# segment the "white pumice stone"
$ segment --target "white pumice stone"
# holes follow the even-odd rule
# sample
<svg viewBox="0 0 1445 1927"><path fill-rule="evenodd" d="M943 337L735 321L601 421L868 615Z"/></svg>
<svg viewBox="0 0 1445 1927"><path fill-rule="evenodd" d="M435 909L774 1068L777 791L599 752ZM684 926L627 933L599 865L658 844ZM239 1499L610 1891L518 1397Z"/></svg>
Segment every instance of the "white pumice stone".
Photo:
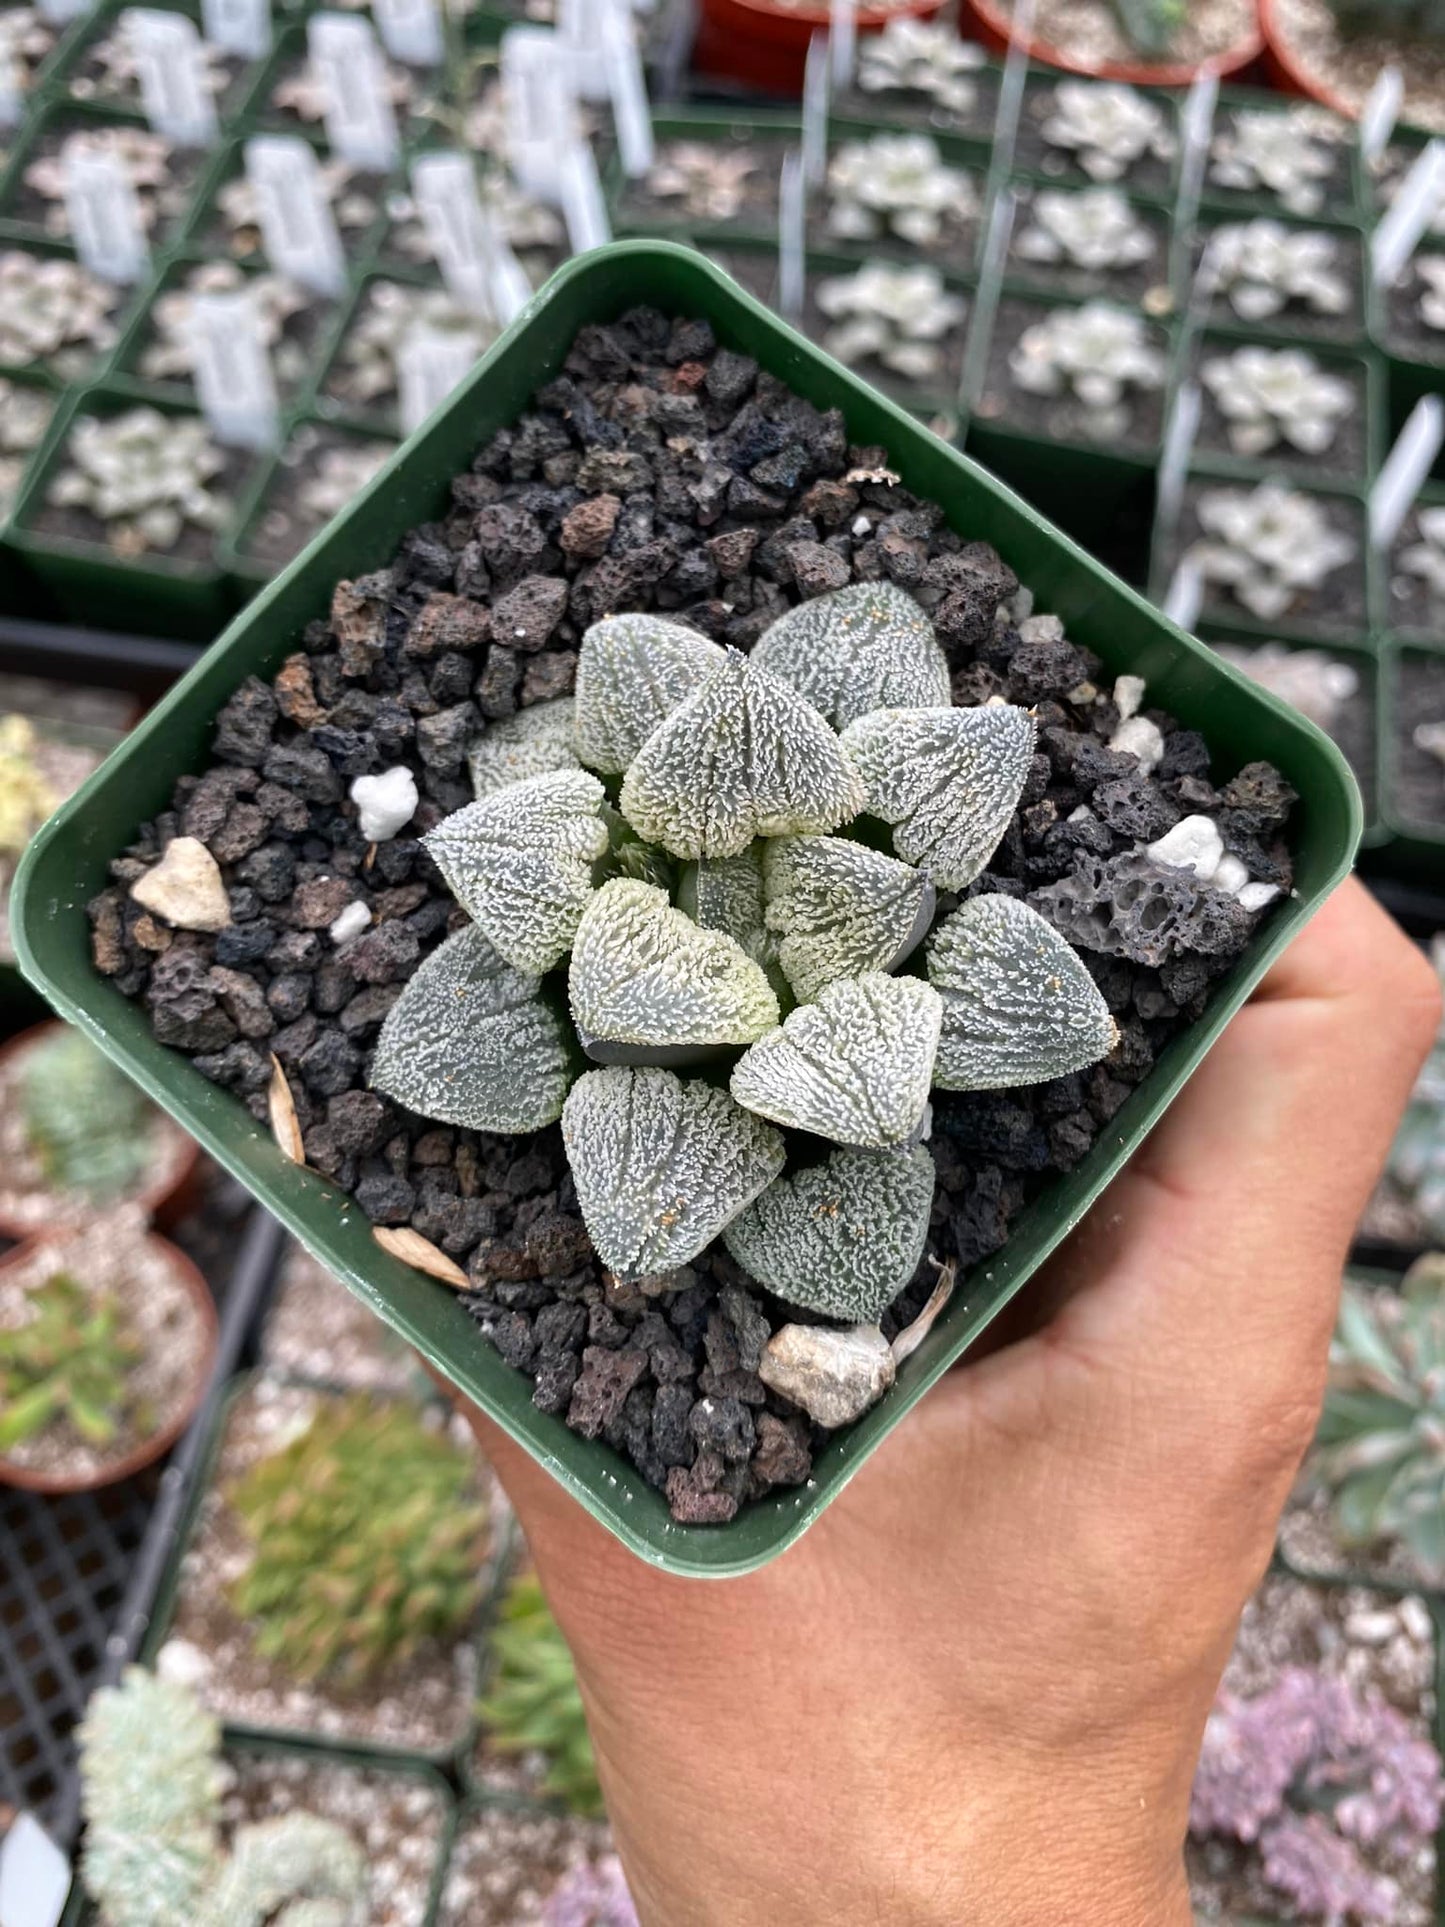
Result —
<svg viewBox="0 0 1445 1927"><path fill-rule="evenodd" d="M542 997L540 977L514 969L494 948L480 928L472 924L445 940L415 971L384 1021L372 1065L371 1086L419 1115L465 1128L507 1132L534 1131L558 1120L577 1064L566 1024L553 1004Z"/></svg>
<svg viewBox="0 0 1445 1927"><path fill-rule="evenodd" d="M181 836L172 839L159 861L134 882L129 893L134 901L177 928L213 932L228 928L232 921L229 899L217 861L205 844L193 837Z"/></svg>
<svg viewBox="0 0 1445 1927"><path fill-rule="evenodd" d="M343 945L366 929L372 923L372 912L364 902L357 900L347 905L332 922L329 928L330 939L338 946Z"/></svg>
<svg viewBox="0 0 1445 1927"><path fill-rule="evenodd" d="M586 630L579 652L575 689L576 750L581 762L608 775L625 772L651 733L698 688L726 657L723 648L692 628L648 614L627 613L603 618Z"/></svg>
<svg viewBox="0 0 1445 1927"><path fill-rule="evenodd" d="M507 960L519 969L540 974L554 967L570 949L582 912L592 894L594 869L609 850L608 830L600 815L604 794L602 783L586 770L579 769L538 776L502 789L449 815L425 837L424 844L458 901Z"/></svg>
<svg viewBox="0 0 1445 1927"><path fill-rule="evenodd" d="M390 840L410 821L418 806L419 794L413 773L405 766L396 766L376 775L363 775L353 779L349 794L358 811L358 827L369 844Z"/></svg>
<svg viewBox="0 0 1445 1927"><path fill-rule="evenodd" d="M1154 862L1168 868L1188 870L1201 882L1211 881L1224 854L1222 837L1216 823L1209 816L1194 814L1182 819L1160 838L1146 847L1145 854Z"/></svg>
<svg viewBox="0 0 1445 1927"><path fill-rule="evenodd" d="M908 593L890 582L855 584L801 603L773 623L756 643L750 661L793 687L838 730L872 710L887 707L948 706L951 702L949 667L928 618Z"/></svg>
<svg viewBox="0 0 1445 1927"><path fill-rule="evenodd" d="M665 1069L615 1066L586 1072L573 1088L562 1115L563 1139L584 1220L602 1264L627 1282L675 1270L697 1255L776 1178L786 1158L782 1134L738 1105L724 1092L696 1080L684 1081Z"/></svg>
<svg viewBox="0 0 1445 1927"><path fill-rule="evenodd" d="M1244 909L1252 914L1262 910L1282 894L1278 885L1263 882L1249 882L1236 892L1236 899Z"/></svg>
<svg viewBox="0 0 1445 1927"><path fill-rule="evenodd" d="M1215 888L1236 896L1249 882L1248 868L1236 857L1226 854L1221 859L1210 881Z"/></svg>
<svg viewBox="0 0 1445 1927"><path fill-rule="evenodd" d="M876 1323L843 1330L822 1326L789 1324L774 1334L766 1347L757 1372L766 1386L803 1408L822 1427L834 1429L853 1422L881 1398L896 1379L896 1364L889 1346Z"/></svg>
<svg viewBox="0 0 1445 1927"><path fill-rule="evenodd" d="M1131 753L1135 756L1144 775L1150 775L1159 766L1164 754L1164 739L1157 725L1150 719L1135 715L1122 722L1109 740L1108 747L1111 751Z"/></svg>
<svg viewBox="0 0 1445 1927"><path fill-rule="evenodd" d="M490 724L468 749L468 766L474 794L479 799L497 790L538 775L581 767L576 747L575 700L569 696L522 709L516 715Z"/></svg>
<svg viewBox="0 0 1445 1927"><path fill-rule="evenodd" d="M1119 712L1121 722L1127 721L1136 715L1141 707L1147 686L1144 678L1136 675L1124 674L1116 678L1113 688L1113 700Z"/></svg>
<svg viewBox="0 0 1445 1927"><path fill-rule="evenodd" d="M1061 618L1053 614L1028 614L1018 623L1018 632L1021 640L1026 643L1059 641L1065 638L1065 629Z"/></svg>

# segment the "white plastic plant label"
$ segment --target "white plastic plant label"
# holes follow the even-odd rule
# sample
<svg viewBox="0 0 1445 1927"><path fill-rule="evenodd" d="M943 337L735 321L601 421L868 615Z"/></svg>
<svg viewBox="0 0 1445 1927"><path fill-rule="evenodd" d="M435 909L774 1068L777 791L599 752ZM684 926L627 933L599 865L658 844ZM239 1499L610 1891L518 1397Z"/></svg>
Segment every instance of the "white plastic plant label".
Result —
<svg viewBox="0 0 1445 1927"><path fill-rule="evenodd" d="M576 102L570 79L571 64L555 31L531 25L508 28L500 41L500 63L508 159L512 174L523 191L556 207L562 205L562 153L580 135Z"/></svg>
<svg viewBox="0 0 1445 1927"><path fill-rule="evenodd" d="M1187 632L1192 632L1199 619L1204 599L1204 577L1197 562L1185 559L1177 565L1160 606L1165 617Z"/></svg>
<svg viewBox="0 0 1445 1927"><path fill-rule="evenodd" d="M786 319L796 322L803 312L806 286L805 227L805 189L803 155L796 149L785 157L780 178L778 308Z"/></svg>
<svg viewBox="0 0 1445 1927"><path fill-rule="evenodd" d="M71 1883L71 1869L65 1856L32 1814L22 1811L0 1840L0 1923L16 1927L55 1927L63 1914Z"/></svg>
<svg viewBox="0 0 1445 1927"><path fill-rule="evenodd" d="M200 408L216 440L223 445L258 450L274 447L279 439L279 406L274 378L261 328L261 318L251 294L239 292L194 295L191 312L191 346L195 387Z"/></svg>
<svg viewBox="0 0 1445 1927"><path fill-rule="evenodd" d="M1198 433L1202 409L1202 395L1198 382L1191 379L1181 384L1178 388L1163 442L1158 471L1157 496L1157 514L1160 529L1172 533L1179 519L1188 467Z"/></svg>
<svg viewBox="0 0 1445 1927"><path fill-rule="evenodd" d="M385 171L393 165L399 153L398 131L389 96L386 66L371 23L361 16L322 11L312 16L307 25L308 55L325 104L324 119L327 141L336 154L356 167L372 171Z"/></svg>
<svg viewBox="0 0 1445 1927"><path fill-rule="evenodd" d="M1382 68L1372 85L1361 109L1358 124L1358 137L1361 156L1367 165L1372 165L1380 159L1395 129L1404 97L1404 78L1402 68L1392 64Z"/></svg>
<svg viewBox="0 0 1445 1927"><path fill-rule="evenodd" d="M562 157L561 206L573 252L581 253L606 244L611 236L605 200L592 148L582 140L573 140L564 151Z"/></svg>
<svg viewBox="0 0 1445 1927"><path fill-rule="evenodd" d="M396 60L418 67L432 67L442 64L445 51L441 19L436 0L372 0L372 9L384 48Z"/></svg>
<svg viewBox="0 0 1445 1927"><path fill-rule="evenodd" d="M38 0L38 8L43 18L55 25L65 25L90 11L94 0Z"/></svg>
<svg viewBox="0 0 1445 1927"><path fill-rule="evenodd" d="M17 126L23 118L24 108L22 74L17 60L10 58L0 58L0 128L11 128Z"/></svg>
<svg viewBox="0 0 1445 1927"><path fill-rule="evenodd" d="M123 161L114 152L90 148L73 137L62 150L63 187L66 210L75 249L84 267L102 279L125 285L139 280L148 269L149 255L138 195Z"/></svg>
<svg viewBox="0 0 1445 1927"><path fill-rule="evenodd" d="M1434 217L1445 194L1445 142L1433 140L1424 148L1401 184L1395 198L1376 229L1371 245L1371 271L1377 287L1392 287L1414 253Z"/></svg>
<svg viewBox="0 0 1445 1927"><path fill-rule="evenodd" d="M811 188L820 187L826 174L830 92L830 59L828 38L820 33L812 36L806 57L802 101L802 166L806 185Z"/></svg>
<svg viewBox="0 0 1445 1927"><path fill-rule="evenodd" d="M1380 549L1388 549L1398 534L1406 516L1430 474L1445 437L1445 402L1437 395L1427 395L1418 402L1405 423L1371 488L1368 505L1371 540Z"/></svg>
<svg viewBox="0 0 1445 1927"><path fill-rule="evenodd" d="M247 140L244 151L246 175L256 199L264 250L270 266L314 293L333 298L344 292L346 276L343 247L324 187L316 152L304 138L290 135L262 135Z"/></svg>
<svg viewBox="0 0 1445 1927"><path fill-rule="evenodd" d="M153 131L177 146L195 148L212 146L219 139L219 125L214 98L210 90L204 45L194 22L184 14L152 8L132 8L123 16L126 48L137 69L143 109Z"/></svg>
<svg viewBox="0 0 1445 1927"><path fill-rule="evenodd" d="M639 179L651 169L656 155L651 108L640 50L631 14L624 0L606 0L601 13L604 69L606 73L621 164L628 179Z"/></svg>
<svg viewBox="0 0 1445 1927"><path fill-rule="evenodd" d="M852 86L856 64L857 42L857 0L830 0L828 40L832 88L836 92L845 92Z"/></svg>
<svg viewBox="0 0 1445 1927"><path fill-rule="evenodd" d="M431 249L449 293L459 305L490 319L493 315L488 228L478 193L472 158L463 152L436 152L419 155L411 164L412 191Z"/></svg>
<svg viewBox="0 0 1445 1927"><path fill-rule="evenodd" d="M605 48L606 22L618 10L626 21L630 21L630 11L625 0L620 8L615 7L614 0L556 0L557 37L560 56L570 67L572 89L579 98L595 102L607 101L610 91Z"/></svg>
<svg viewBox="0 0 1445 1927"><path fill-rule="evenodd" d="M466 332L450 332L418 324L410 329L397 350L397 364L400 418L404 433L410 435L449 396L473 366L476 356L476 339Z"/></svg>
<svg viewBox="0 0 1445 1927"><path fill-rule="evenodd" d="M206 41L221 51L248 60L264 58L270 51L272 43L272 28L270 0L202 0L202 26Z"/></svg>

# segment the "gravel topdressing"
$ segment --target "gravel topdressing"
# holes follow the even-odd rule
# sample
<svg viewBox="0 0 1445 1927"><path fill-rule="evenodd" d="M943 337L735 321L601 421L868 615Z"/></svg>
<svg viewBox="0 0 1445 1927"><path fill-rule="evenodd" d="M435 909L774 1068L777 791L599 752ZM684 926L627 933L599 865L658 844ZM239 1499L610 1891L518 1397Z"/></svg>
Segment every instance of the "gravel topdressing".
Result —
<svg viewBox="0 0 1445 1927"><path fill-rule="evenodd" d="M557 1127L515 1138L434 1126L367 1089L368 1060L383 1018L422 958L464 920L417 838L470 799L464 752L487 723L571 690L582 631L618 609L659 609L745 651L794 602L858 579L893 578L930 611L962 705L998 696L1034 709L1039 748L1014 821L976 891L1005 891L1057 916L1082 952L1121 1028L1115 1053L1090 1071L1024 1090L934 1096L932 1258L971 1267L1002 1246L1022 1206L1081 1157L1248 943L1257 920L1233 898L1133 854L1188 813L1210 813L1253 879L1290 887L1290 860L1281 835L1294 795L1272 768L1253 764L1216 788L1204 739L1146 706L1165 738L1157 770L1106 746L1120 719L1097 660L1039 617L993 550L945 527L942 511L893 483L883 449L851 447L839 412L819 413L742 355L716 347L709 325L644 311L581 331L561 375L454 480L449 514L408 534L390 563L338 591L270 686L250 677L219 714L210 768L178 782L171 809L143 829L92 909L95 966L148 1009L156 1034L265 1119L271 1052L287 1071L310 1165L347 1189L374 1224L413 1227L468 1269L479 1331L535 1383L535 1404L628 1455L684 1522L722 1522L769 1487L806 1481L822 1434L756 1375L769 1333L796 1316L750 1283L718 1245L694 1260L660 1299L602 1276L583 1223ZM234 922L219 937L178 931L160 954L138 946L128 888L177 833L203 840L222 866ZM414 770L423 800L411 825L369 855L346 794L353 777L402 763ZM918 1309L937 1275L928 1259L883 1321L889 1336ZM328 926L359 899L374 922L338 949Z"/></svg>

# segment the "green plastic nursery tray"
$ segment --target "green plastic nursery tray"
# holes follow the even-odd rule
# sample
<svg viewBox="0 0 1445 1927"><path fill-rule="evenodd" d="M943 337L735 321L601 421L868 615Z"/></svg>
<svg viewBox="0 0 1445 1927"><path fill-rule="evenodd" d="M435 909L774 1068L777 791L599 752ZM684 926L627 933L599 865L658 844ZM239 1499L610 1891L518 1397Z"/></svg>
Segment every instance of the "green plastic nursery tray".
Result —
<svg viewBox="0 0 1445 1927"><path fill-rule="evenodd" d="M12 912L20 964L31 981L227 1166L335 1273L534 1455L583 1506L640 1556L678 1574L722 1576L754 1570L796 1541L921 1395L952 1365L1073 1227L1149 1131L1268 966L1349 869L1363 821L1359 794L1340 754L1322 734L1220 663L981 469L794 332L694 251L666 242L619 242L568 263L527 307L464 384L323 534L275 579L32 842L18 874ZM645 302L678 316L707 316L722 343L747 353L817 406L842 408L854 443L882 446L906 486L939 503L964 537L992 542L1038 598L1114 671L1145 676L1150 700L1205 733L1224 774L1260 757L1276 763L1301 795L1295 821L1296 893L1270 916L1199 1022L1173 1042L1079 1167L1046 1190L1021 1217L1005 1250L961 1280L952 1302L884 1399L856 1424L830 1438L804 1488L774 1492L723 1527L683 1527L625 1458L532 1406L529 1383L487 1345L452 1291L380 1252L355 1202L320 1176L287 1162L244 1106L154 1040L144 1013L92 970L85 907L140 824L168 805L175 778L206 766L214 715L246 675L270 677L299 645L305 624L327 612L334 583L386 563L405 531L446 510L451 477L559 371L577 331Z"/></svg>

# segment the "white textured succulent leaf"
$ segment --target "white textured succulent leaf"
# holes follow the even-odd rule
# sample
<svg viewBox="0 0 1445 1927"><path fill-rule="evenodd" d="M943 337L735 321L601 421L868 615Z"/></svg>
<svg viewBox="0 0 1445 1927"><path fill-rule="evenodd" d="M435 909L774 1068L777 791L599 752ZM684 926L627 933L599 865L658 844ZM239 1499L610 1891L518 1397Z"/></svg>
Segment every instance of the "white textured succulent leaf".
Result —
<svg viewBox="0 0 1445 1927"><path fill-rule="evenodd" d="M928 617L905 591L891 583L858 583L802 603L774 622L757 642L750 660L796 689L839 730L870 710L886 707L948 706L951 702L949 669Z"/></svg>
<svg viewBox="0 0 1445 1927"><path fill-rule="evenodd" d="M448 938L413 974L382 1026L370 1074L371 1086L422 1117L466 1128L509 1133L532 1132L558 1120L576 1067L568 1029L560 1012L540 995L540 978L511 967L474 923Z"/></svg>
<svg viewBox="0 0 1445 1927"><path fill-rule="evenodd" d="M753 845L733 857L701 860L686 867L679 889L679 907L704 929L726 932L752 957L761 961L769 946L764 910L762 849L773 846Z"/></svg>
<svg viewBox="0 0 1445 1927"><path fill-rule="evenodd" d="M805 1167L773 1184L723 1231L726 1248L750 1276L790 1304L852 1323L875 1323L914 1274L925 1249L935 1182L934 1165L922 1146L906 1151L834 1150L822 1164Z"/></svg>
<svg viewBox="0 0 1445 1927"><path fill-rule="evenodd" d="M1035 723L1026 710L1005 703L968 708L911 708L878 710L850 725L843 735L843 745L867 783L869 811L894 827L894 847L901 859L927 870L941 889L962 889L983 871L1007 828L1029 773L1034 749Z"/></svg>
<svg viewBox="0 0 1445 1927"><path fill-rule="evenodd" d="M730 1086L733 1097L745 1107L780 1124L812 1133L842 1145L887 1150L907 1144L918 1132L927 1104L944 1012L938 991L917 978L898 978L875 972L830 984L749 1049L734 1068Z"/></svg>
<svg viewBox="0 0 1445 1927"><path fill-rule="evenodd" d="M795 996L803 1003L817 996L826 983L872 971L890 971L900 966L923 939L932 922L936 901L935 884L926 872L842 837L781 838L764 846L762 864L767 926L779 941L778 959Z"/></svg>
<svg viewBox="0 0 1445 1927"><path fill-rule="evenodd" d="M864 787L833 731L814 708L786 684L731 649L707 682L655 729L628 770L619 807L641 837L687 859L739 855L755 838L830 831L853 817L862 806Z"/></svg>
<svg viewBox="0 0 1445 1927"><path fill-rule="evenodd" d="M1097 1062L1113 1048L1118 1032L1098 987L1067 940L1030 906L1000 894L971 898L941 924L928 947L928 975L943 997L943 1025L934 1074L936 1085L949 1090L978 1090L1028 1085L1067 1075Z"/></svg>
<svg viewBox="0 0 1445 1927"><path fill-rule="evenodd" d="M575 700L569 696L522 709L514 716L489 724L484 734L472 743L467 753L473 792L478 799L531 777L580 767L575 738Z"/></svg>
<svg viewBox="0 0 1445 1927"><path fill-rule="evenodd" d="M608 775L625 771L647 738L724 659L723 648L693 629L650 614L629 613L605 617L586 630L579 653L575 688L577 754L583 763Z"/></svg>
<svg viewBox="0 0 1445 1927"><path fill-rule="evenodd" d="M609 850L608 830L600 815L604 786L587 771L576 769L534 777L500 790L449 815L422 840L459 902L507 960L523 970L541 973L553 968L570 948L577 924L593 889L593 868Z"/></svg>
<svg viewBox="0 0 1445 1927"><path fill-rule="evenodd" d="M574 1085L563 1114L563 1138L584 1220L602 1263L625 1280L673 1270L698 1255L782 1170L786 1152L781 1133L735 1103L725 1092L698 1081L683 1081L665 1069L614 1067L588 1072Z"/></svg>
<svg viewBox="0 0 1445 1927"><path fill-rule="evenodd" d="M670 904L665 892L640 881L615 878L596 892L577 926L569 974L569 995L574 1019L588 1055L601 1062L676 1064L693 1060L699 1050L746 1046L779 1021L778 1000L762 968L725 932L702 928Z"/></svg>

